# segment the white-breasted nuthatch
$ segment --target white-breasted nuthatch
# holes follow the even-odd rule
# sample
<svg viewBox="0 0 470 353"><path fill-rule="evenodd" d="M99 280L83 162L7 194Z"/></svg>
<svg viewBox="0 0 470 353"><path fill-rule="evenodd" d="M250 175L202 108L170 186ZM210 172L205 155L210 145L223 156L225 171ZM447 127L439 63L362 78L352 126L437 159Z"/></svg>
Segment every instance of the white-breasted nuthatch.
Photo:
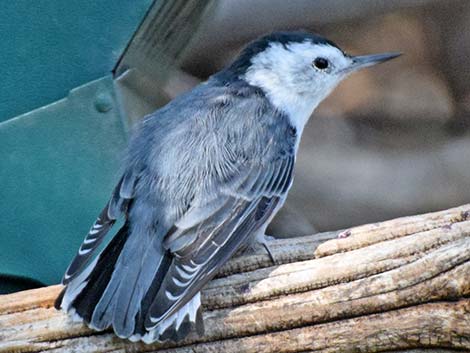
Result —
<svg viewBox="0 0 470 353"><path fill-rule="evenodd" d="M277 32L261 38L248 45L232 64L189 92L178 97L162 108L144 118L137 126L129 146L123 174L108 203L93 225L63 278L64 289L56 302L56 307L72 314L98 331L112 327L119 337L148 342L182 339L194 327L201 333L203 328L200 307L200 290L238 249L255 237L263 236L267 225L282 205L292 182L296 154L303 128L315 108L343 78L354 71L397 57L397 53L360 56L348 56L332 42L320 36L303 32ZM107 232L120 217L126 220L102 252L95 256Z"/></svg>

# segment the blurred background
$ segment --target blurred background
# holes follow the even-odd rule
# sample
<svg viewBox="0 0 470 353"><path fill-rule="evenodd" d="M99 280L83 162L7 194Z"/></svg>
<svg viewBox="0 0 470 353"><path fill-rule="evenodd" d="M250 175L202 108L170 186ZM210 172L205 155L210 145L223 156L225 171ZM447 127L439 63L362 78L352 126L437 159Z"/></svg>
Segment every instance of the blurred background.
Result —
<svg viewBox="0 0 470 353"><path fill-rule="evenodd" d="M323 34L351 54L366 54L387 51L404 52L401 58L351 76L318 108L305 129L296 168L295 181L286 205L270 226L270 233L277 236L296 236L457 206L470 201L470 2L463 0L309 0L238 0L202 1L118 0L82 1L79 6L58 1L36 2L21 0L7 5L0 15L2 80L0 84L0 242L0 290L5 292L58 282L92 222L106 201L119 175L120 160L134 122L205 79L228 63L248 41L274 30L303 29Z"/></svg>

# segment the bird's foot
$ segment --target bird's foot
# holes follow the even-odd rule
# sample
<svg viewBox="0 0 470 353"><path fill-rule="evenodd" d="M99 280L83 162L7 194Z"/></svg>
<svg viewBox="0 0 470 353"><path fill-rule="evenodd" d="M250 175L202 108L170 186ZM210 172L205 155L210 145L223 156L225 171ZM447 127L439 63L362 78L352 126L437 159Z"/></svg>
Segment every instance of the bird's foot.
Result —
<svg viewBox="0 0 470 353"><path fill-rule="evenodd" d="M276 239L275 237L264 234L259 234L256 238L257 242L262 245L267 252L273 264L277 264L276 263L273 253L269 247L269 245L272 241Z"/></svg>

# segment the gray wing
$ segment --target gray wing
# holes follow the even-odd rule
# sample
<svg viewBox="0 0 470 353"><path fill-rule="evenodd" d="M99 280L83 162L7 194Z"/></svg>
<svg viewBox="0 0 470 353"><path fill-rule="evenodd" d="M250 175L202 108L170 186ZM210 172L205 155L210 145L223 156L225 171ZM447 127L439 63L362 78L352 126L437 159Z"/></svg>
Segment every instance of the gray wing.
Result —
<svg viewBox="0 0 470 353"><path fill-rule="evenodd" d="M62 284L70 283L81 271L85 267L97 250L108 232L112 227L116 221L122 214L126 212L129 202L133 198L134 188L136 181L136 174L128 170L121 178L113 192L111 198L94 223L86 236L79 249L77 254L67 269L62 280Z"/></svg>
<svg viewBox="0 0 470 353"><path fill-rule="evenodd" d="M153 301L147 316L145 324L147 329L152 329L160 322L174 313L191 299L216 273L217 269L228 260L253 232L262 227L268 220L285 195L291 183L294 165L294 153L270 161L264 165L250 165L245 172L243 181L229 187L220 184L222 192L219 197L203 205L192 207L175 225L164 241L164 246L172 252L174 258L157 295Z"/></svg>

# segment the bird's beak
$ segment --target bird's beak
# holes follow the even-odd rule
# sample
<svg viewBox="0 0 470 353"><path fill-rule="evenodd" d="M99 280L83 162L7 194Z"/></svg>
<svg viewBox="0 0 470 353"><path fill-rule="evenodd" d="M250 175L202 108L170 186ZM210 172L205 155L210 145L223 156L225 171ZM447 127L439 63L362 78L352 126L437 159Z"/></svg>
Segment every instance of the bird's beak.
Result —
<svg viewBox="0 0 470 353"><path fill-rule="evenodd" d="M369 55L359 56L351 56L352 61L350 65L343 71L348 73L359 70L363 68L369 67L395 58L401 55L401 53L394 52L390 53L386 53Z"/></svg>

